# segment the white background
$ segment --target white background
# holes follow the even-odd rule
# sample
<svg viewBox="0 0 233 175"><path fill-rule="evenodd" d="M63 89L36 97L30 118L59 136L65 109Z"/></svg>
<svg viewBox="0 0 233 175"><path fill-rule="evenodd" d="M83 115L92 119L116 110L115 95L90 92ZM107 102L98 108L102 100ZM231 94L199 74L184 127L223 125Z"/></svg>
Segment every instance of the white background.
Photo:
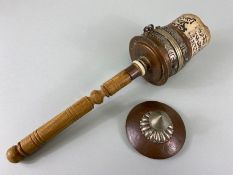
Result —
<svg viewBox="0 0 233 175"><path fill-rule="evenodd" d="M107 0L92 1L88 0L0 0L0 175L17 175L80 174L85 175L132 174L136 175L149 174L163 175L168 174L193 174L230 175L233 171L233 125L233 38L232 34L233 28L233 4L231 0L214 1L166 0L133 1ZM105 99L105 103L99 106L60 135L50 142L42 149L22 163L12 164L7 161L5 153L8 148L39 126L83 96L88 95L94 89L98 89L100 84L130 64L128 49L129 40L134 36L141 34L144 26L151 23L164 26L183 13L194 13L201 17L211 30L212 38L210 45L194 58L190 62L183 70L169 80L164 86L156 87L146 82L143 78L139 78L123 90L109 99ZM137 104L149 100L155 100L163 102L171 106L179 112L185 123L187 131L187 138L183 149L174 157L164 160L155 160L144 157L136 152L128 142L125 132L125 120L130 109Z"/></svg>

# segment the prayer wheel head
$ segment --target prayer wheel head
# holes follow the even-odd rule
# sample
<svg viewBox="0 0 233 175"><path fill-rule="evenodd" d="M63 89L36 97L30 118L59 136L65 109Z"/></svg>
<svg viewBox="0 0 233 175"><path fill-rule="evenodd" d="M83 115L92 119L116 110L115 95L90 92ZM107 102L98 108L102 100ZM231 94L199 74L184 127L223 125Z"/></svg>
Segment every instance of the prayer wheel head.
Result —
<svg viewBox="0 0 233 175"><path fill-rule="evenodd" d="M144 28L144 33L140 36L136 36L131 39L129 49L131 58L133 61L139 58L144 58L144 60L147 60L147 64L149 67L145 73L144 78L151 83L157 85L163 85L168 79L170 77L175 74L184 67L187 62L203 48L209 43L211 37L210 32L207 26L202 22L200 18L195 15L191 14L184 14L176 19L168 25L161 27L155 27L151 24Z"/></svg>

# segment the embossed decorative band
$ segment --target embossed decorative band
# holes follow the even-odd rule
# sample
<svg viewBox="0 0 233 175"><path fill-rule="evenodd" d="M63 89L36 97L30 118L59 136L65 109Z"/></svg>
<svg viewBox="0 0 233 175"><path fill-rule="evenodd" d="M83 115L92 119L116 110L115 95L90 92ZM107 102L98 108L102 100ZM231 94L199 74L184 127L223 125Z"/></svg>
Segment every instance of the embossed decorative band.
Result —
<svg viewBox="0 0 233 175"><path fill-rule="evenodd" d="M165 112L161 111L152 111L143 115L142 119L140 121L140 128L143 135L149 140L155 143L162 143L166 142L172 137L173 133L173 125L170 118L169 117Z"/></svg>
<svg viewBox="0 0 233 175"><path fill-rule="evenodd" d="M171 69L170 76L174 75L178 71L179 67L179 63L177 54L170 42L161 34L155 31L154 27L151 25L150 25L146 27L145 26L144 33L144 34L152 37L159 41L164 47L164 50L165 48L168 55L169 59L171 63ZM153 27L153 31L152 28L152 26Z"/></svg>
<svg viewBox="0 0 233 175"><path fill-rule="evenodd" d="M174 28L172 25L168 25L166 26L160 27L167 32L175 39L179 46L182 51L182 52L184 59L184 64L185 64L190 60L191 56L191 54L189 52L188 47L184 40L181 36Z"/></svg>
<svg viewBox="0 0 233 175"><path fill-rule="evenodd" d="M171 44L176 52L178 58L179 64L178 71L183 67L184 63L184 59L181 48L180 48L178 43L177 42L168 32L164 30L160 27L159 26L155 28L155 32L157 32L164 36Z"/></svg>

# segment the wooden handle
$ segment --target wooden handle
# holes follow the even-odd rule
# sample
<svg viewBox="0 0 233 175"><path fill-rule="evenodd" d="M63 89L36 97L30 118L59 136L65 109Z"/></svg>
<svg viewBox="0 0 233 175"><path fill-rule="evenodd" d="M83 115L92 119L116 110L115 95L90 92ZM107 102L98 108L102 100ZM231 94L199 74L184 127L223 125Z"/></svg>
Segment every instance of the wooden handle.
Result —
<svg viewBox="0 0 233 175"><path fill-rule="evenodd" d="M127 68L119 73L111 79L106 82L102 85L100 90L96 90L92 91L89 97L84 97L62 112L27 136L15 145L8 149L7 153L7 157L10 162L15 163L19 162L25 157L31 154L37 150L45 143L51 139L62 131L77 120L93 109L95 104L101 104L105 96L111 96L131 82L135 78L141 75L141 69L135 64L133 64Z"/></svg>

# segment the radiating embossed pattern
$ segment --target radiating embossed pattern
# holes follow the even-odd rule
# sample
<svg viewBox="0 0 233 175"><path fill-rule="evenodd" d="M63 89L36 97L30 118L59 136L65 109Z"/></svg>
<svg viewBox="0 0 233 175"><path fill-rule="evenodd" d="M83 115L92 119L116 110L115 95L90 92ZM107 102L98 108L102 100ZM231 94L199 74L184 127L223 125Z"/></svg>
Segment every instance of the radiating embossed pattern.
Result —
<svg viewBox="0 0 233 175"><path fill-rule="evenodd" d="M165 112L159 111L152 111L154 112L149 112L144 115L143 116L140 122L140 128L143 135L149 140L155 143L163 143L167 141L172 137L173 133L173 125L169 117Z"/></svg>

